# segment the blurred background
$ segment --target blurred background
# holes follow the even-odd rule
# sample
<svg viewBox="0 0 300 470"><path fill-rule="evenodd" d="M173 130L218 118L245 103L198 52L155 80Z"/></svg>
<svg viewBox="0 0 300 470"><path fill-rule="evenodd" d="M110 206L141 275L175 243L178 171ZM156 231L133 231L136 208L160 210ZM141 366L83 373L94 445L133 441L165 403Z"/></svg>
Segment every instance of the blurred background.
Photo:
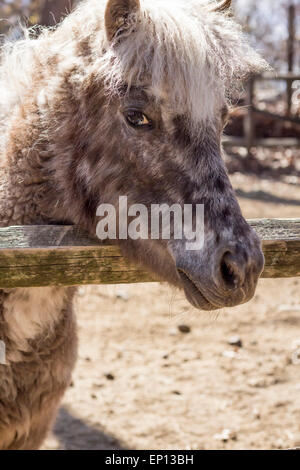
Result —
<svg viewBox="0 0 300 470"><path fill-rule="evenodd" d="M46 449L282 449L300 446L300 281L296 279L261 280L255 298L246 305L212 314L198 312L188 305L182 294L163 284L147 284L80 288L76 302L79 324L80 352L72 384L64 399L54 431L45 444ZM300 218L300 0L233 0L234 13L253 45L274 68L274 72L249 82L231 114L224 138L226 165L246 218ZM78 2L69 0L0 0L0 43L21 37L20 24L54 26L59 19L68 14Z"/></svg>

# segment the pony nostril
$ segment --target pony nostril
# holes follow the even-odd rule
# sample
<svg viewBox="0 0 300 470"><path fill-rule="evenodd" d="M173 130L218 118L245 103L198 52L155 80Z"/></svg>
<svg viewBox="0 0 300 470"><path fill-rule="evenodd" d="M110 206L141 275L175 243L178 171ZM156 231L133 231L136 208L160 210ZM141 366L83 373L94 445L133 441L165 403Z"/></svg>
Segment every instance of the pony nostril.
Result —
<svg viewBox="0 0 300 470"><path fill-rule="evenodd" d="M220 269L222 278L226 286L231 289L234 289L241 286L242 282L242 277L239 269L237 265L232 258L232 254L230 252L226 252L223 256Z"/></svg>

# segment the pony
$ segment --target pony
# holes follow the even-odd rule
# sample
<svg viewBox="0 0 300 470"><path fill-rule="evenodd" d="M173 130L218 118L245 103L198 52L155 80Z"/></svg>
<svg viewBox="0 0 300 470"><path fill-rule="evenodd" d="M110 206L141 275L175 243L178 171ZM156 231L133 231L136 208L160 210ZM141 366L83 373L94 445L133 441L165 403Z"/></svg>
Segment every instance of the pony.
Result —
<svg viewBox="0 0 300 470"><path fill-rule="evenodd" d="M55 28L28 31L25 38L13 44L5 44L1 50L0 84L0 226L35 224L75 224L95 236L98 206L105 203L116 204L120 196L127 196L129 204L143 204L149 207L154 203L204 205L204 245L200 250L187 251L184 239L115 240L127 257L176 287L183 289L189 302L198 309L211 310L234 306L250 300L254 294L264 263L260 240L244 219L228 177L222 157L221 139L229 108L245 79L268 68L267 64L249 45L241 30L232 17L229 0L218 2L174 0L86 0ZM52 424L62 396L69 384L77 350L76 325L72 305L76 288L53 287L0 289L0 340L6 345L6 365L0 365L0 449L39 449Z"/></svg>

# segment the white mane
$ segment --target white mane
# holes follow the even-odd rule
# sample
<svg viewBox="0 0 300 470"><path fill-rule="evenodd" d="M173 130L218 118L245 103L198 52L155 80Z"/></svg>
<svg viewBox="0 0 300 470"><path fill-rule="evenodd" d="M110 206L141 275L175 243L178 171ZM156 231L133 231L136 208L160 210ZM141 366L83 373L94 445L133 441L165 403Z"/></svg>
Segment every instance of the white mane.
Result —
<svg viewBox="0 0 300 470"><path fill-rule="evenodd" d="M224 13L214 13L208 8L209 2L201 0L141 0L141 15L137 18L131 18L130 25L117 39L119 43L114 50L110 49L104 57L101 69L113 89L126 80L130 84L150 84L152 88L166 91L170 105L190 115L194 122L213 118L217 106L221 106L225 100L232 96L245 78L252 73L258 73L267 67L266 62L249 46L240 26Z"/></svg>
<svg viewBox="0 0 300 470"><path fill-rule="evenodd" d="M213 118L217 107L222 106L225 100L231 97L241 82L248 74L260 72L268 66L248 44L239 26L226 13L214 13L207 7L212 4L204 0L140 0L141 12L138 16L129 18L127 28L120 34L114 47L107 44L104 28L104 15L106 0L87 0L82 2L75 12L68 16L55 32L44 30L37 41L27 38L12 45L4 46L2 52L2 63L0 67L0 131L15 105L22 101L22 97L30 91L32 79L44 65L43 61L54 51L60 55L61 62L76 63L82 59L76 54L76 44L88 37L93 51L92 63L86 67L86 74L91 70L96 71L105 81L108 88L108 93L112 93L125 84L147 85L167 96L168 104L175 110L189 115L194 123Z"/></svg>

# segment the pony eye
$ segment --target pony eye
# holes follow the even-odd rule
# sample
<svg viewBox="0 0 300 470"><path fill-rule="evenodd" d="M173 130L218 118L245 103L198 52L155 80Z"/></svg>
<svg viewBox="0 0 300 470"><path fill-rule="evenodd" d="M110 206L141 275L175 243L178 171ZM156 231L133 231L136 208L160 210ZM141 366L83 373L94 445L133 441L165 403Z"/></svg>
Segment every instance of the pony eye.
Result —
<svg viewBox="0 0 300 470"><path fill-rule="evenodd" d="M146 115L139 111L134 110L130 110L125 113L126 120L129 124L130 125L134 127L146 128L150 128L152 127L152 123L150 119L148 119Z"/></svg>

